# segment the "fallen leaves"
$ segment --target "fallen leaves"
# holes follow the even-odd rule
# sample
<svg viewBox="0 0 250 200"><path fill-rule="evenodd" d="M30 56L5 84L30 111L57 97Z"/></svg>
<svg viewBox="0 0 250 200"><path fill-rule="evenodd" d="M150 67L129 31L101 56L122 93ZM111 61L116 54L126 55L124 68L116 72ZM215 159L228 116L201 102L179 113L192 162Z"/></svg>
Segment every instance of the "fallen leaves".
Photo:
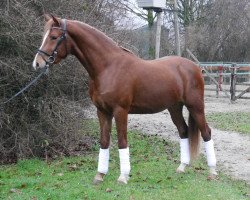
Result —
<svg viewBox="0 0 250 200"><path fill-rule="evenodd" d="M108 187L105 191L108 193L111 193L113 190L109 188Z"/></svg>
<svg viewBox="0 0 250 200"><path fill-rule="evenodd" d="M65 174L63 173L58 173L57 175L61 177Z"/></svg>
<svg viewBox="0 0 250 200"><path fill-rule="evenodd" d="M10 193L15 193L20 194L21 192L21 190L16 188L11 188L10 191Z"/></svg>
<svg viewBox="0 0 250 200"><path fill-rule="evenodd" d="M71 164L73 165L69 165L68 168L69 171L74 171L80 168L76 165L78 164Z"/></svg>

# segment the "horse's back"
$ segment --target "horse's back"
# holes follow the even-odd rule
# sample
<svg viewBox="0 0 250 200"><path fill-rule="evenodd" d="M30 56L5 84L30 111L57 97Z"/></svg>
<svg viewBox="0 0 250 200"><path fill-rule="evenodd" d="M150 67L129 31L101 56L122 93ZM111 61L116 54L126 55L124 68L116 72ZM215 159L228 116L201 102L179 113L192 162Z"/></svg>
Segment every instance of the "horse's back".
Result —
<svg viewBox="0 0 250 200"><path fill-rule="evenodd" d="M199 66L192 61L186 58L178 56L166 56L161 58L149 61L152 65L164 65L165 68L168 68L172 70L175 68L180 67L181 70L188 70L194 72L200 72L200 70Z"/></svg>

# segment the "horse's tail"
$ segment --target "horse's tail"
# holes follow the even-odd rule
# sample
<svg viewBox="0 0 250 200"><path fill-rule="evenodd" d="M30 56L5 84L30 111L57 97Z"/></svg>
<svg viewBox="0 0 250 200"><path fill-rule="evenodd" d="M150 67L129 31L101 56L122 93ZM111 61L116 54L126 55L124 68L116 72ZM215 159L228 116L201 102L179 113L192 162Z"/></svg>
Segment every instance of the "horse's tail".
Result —
<svg viewBox="0 0 250 200"><path fill-rule="evenodd" d="M196 123L193 117L189 113L188 126L188 134L190 146L191 160L195 160L198 156L199 155L200 141L200 132Z"/></svg>

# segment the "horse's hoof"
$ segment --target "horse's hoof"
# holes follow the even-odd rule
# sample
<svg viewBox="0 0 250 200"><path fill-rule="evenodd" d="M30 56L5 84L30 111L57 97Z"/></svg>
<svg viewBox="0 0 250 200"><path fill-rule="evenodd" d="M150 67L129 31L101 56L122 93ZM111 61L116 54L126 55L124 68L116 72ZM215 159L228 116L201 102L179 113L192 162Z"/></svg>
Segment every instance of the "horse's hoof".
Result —
<svg viewBox="0 0 250 200"><path fill-rule="evenodd" d="M127 184L128 183L128 179L129 179L128 175L123 175L121 174L118 179L117 182L120 184Z"/></svg>
<svg viewBox="0 0 250 200"><path fill-rule="evenodd" d="M183 173L185 172L185 171L178 168L176 169L176 173L180 173L178 174Z"/></svg>
<svg viewBox="0 0 250 200"><path fill-rule="evenodd" d="M209 170L209 174L207 178L207 180L214 180L218 179L218 173L216 171L215 167L211 167Z"/></svg>
<svg viewBox="0 0 250 200"><path fill-rule="evenodd" d="M207 178L207 180L210 180L208 181L213 180L217 180L218 179L218 175L213 174L209 174Z"/></svg>
<svg viewBox="0 0 250 200"><path fill-rule="evenodd" d="M186 164L183 163L182 162L176 170L176 173L184 173L185 171Z"/></svg>
<svg viewBox="0 0 250 200"><path fill-rule="evenodd" d="M93 184L96 185L97 185L103 182L103 176L105 175L98 173L97 173L93 181Z"/></svg>
<svg viewBox="0 0 250 200"><path fill-rule="evenodd" d="M210 167L209 172L209 174L214 176L218 176L218 172L217 174L216 169L215 167Z"/></svg>

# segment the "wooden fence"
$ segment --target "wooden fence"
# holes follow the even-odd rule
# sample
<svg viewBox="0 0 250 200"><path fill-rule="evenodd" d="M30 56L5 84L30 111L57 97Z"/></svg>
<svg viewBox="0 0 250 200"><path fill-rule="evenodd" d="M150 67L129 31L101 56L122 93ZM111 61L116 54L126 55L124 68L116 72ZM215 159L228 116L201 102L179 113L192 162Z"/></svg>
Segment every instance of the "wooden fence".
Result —
<svg viewBox="0 0 250 200"><path fill-rule="evenodd" d="M234 63L212 62L200 62L199 64L203 71L206 86L205 87L205 91L215 91L215 93L216 97L223 96L225 96L231 99L231 101L235 101L240 98L249 98L250 100L250 95L247 94L250 93L250 63ZM216 87L211 87L214 83ZM220 94L224 92L224 95Z"/></svg>

